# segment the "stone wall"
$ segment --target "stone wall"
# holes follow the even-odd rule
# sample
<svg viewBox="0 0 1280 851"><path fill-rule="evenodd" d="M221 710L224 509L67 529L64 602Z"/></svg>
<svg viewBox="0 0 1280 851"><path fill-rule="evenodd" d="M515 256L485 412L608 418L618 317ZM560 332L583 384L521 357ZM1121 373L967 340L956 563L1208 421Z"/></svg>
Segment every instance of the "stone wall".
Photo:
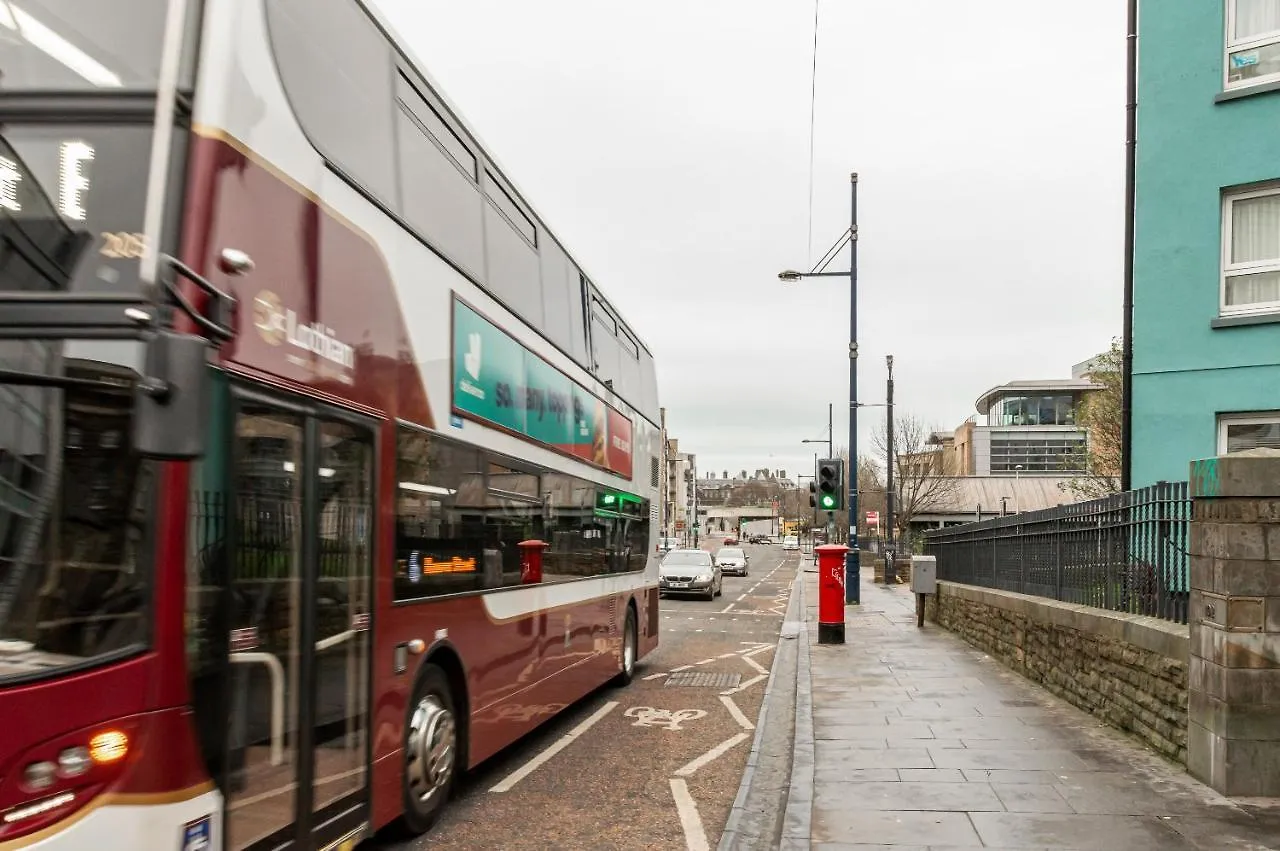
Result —
<svg viewBox="0 0 1280 851"><path fill-rule="evenodd" d="M1008 592L939 581L938 594L929 596L926 616L1053 693L1116 728L1129 733L1172 760L1187 763L1187 716L1188 627L1152 618L1109 611Z"/></svg>

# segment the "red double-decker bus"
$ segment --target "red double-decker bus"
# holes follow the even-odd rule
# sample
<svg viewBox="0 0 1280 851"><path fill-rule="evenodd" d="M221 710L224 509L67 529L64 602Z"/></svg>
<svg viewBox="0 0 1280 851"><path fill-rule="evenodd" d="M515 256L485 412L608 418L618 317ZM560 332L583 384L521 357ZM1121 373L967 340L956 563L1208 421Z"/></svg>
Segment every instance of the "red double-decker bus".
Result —
<svg viewBox="0 0 1280 851"><path fill-rule="evenodd" d="M346 847L397 819L417 833L430 828L459 775L611 679L624 683L658 640L656 518L660 440L655 372L650 352L550 231L384 21L358 0L0 0L0 720L0 849L241 849Z"/></svg>

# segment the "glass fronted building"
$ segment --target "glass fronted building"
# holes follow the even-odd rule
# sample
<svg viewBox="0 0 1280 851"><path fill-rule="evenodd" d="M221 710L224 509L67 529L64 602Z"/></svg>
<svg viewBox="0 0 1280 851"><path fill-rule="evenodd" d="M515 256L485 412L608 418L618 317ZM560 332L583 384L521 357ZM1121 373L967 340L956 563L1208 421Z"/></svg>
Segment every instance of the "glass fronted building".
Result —
<svg viewBox="0 0 1280 851"><path fill-rule="evenodd" d="M1088 451L1087 433L1077 425L1077 412L1084 395L1097 387L1085 378L1073 379L1010 382L990 389L977 400L976 408L986 425L975 426L972 436L972 475L1011 475L1032 474L1067 475L1083 471Z"/></svg>

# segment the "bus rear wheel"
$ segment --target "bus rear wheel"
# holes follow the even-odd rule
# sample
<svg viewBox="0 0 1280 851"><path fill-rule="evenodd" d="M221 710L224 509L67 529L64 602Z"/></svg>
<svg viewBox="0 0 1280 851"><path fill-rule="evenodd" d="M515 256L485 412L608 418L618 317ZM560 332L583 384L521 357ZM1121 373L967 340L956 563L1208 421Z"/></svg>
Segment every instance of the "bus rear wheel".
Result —
<svg viewBox="0 0 1280 851"><path fill-rule="evenodd" d="M631 606L627 606L627 612L622 640L621 669L614 679L613 684L620 687L628 685L633 680L638 653L638 634L635 612Z"/></svg>
<svg viewBox="0 0 1280 851"><path fill-rule="evenodd" d="M403 791L404 795L403 825L413 834L425 833L435 822L452 792L458 770L459 739L455 703L446 674L438 666L427 664L422 671L412 700L405 734Z"/></svg>

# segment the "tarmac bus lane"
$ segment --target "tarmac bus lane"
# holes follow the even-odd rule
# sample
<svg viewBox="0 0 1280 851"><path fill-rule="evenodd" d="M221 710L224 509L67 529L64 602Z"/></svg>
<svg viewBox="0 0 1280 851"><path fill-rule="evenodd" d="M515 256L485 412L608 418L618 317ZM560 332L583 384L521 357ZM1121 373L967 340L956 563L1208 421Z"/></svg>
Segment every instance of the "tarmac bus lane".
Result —
<svg viewBox="0 0 1280 851"><path fill-rule="evenodd" d="M642 661L630 687L602 689L471 773L439 823L428 835L405 843L373 842L384 849L448 848L671 849L702 851L716 847L743 775L798 562L794 554L763 546L751 548L752 570L748 577L724 577L724 593L713 602L663 598L659 649Z"/></svg>

